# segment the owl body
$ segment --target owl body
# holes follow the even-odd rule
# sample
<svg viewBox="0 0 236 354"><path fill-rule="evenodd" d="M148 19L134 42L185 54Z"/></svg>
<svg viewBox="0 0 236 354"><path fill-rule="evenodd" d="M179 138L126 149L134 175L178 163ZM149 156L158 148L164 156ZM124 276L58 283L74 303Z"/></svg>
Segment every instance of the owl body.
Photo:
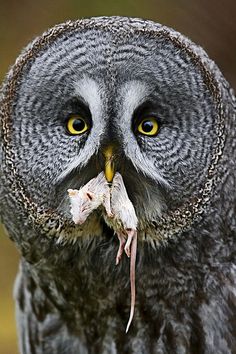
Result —
<svg viewBox="0 0 236 354"><path fill-rule="evenodd" d="M236 285L235 245L236 221L235 180L235 99L232 91L219 70L202 49L175 31L149 21L117 17L104 17L65 23L53 28L31 43L19 57L6 78L1 90L0 201L0 214L10 236L22 254L21 264L15 287L21 353L235 353L236 343L235 321ZM98 207L81 226L73 223L67 189L79 189L104 169L104 150L114 146L114 169L120 173L138 219L138 246L136 268L136 299L134 319L127 335L125 329L129 314L130 299L129 276L129 259L125 256L118 266L114 265L119 241Z"/></svg>

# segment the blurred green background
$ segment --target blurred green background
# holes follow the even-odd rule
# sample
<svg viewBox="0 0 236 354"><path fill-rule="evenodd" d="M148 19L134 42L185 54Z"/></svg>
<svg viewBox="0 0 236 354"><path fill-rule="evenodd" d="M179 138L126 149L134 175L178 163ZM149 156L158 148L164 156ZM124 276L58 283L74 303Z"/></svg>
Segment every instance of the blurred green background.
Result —
<svg viewBox="0 0 236 354"><path fill-rule="evenodd" d="M188 36L194 41L204 47L210 57L214 59L232 86L236 89L236 0L230 0L179 0L119 0L115 1L109 0L98 1L92 0L44 0L40 1L26 0L0 0L0 81L2 80L9 67L14 61L21 49L33 38L55 24L69 19L105 15L121 15L151 19L174 28ZM0 354L17 354L17 344L14 314L14 304L12 300L12 290L19 257L14 246L5 235L2 227L0 227Z"/></svg>

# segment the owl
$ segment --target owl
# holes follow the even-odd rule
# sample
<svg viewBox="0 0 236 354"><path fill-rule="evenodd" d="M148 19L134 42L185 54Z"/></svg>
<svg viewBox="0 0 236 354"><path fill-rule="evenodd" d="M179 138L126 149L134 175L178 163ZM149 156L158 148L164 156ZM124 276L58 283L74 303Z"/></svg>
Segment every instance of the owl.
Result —
<svg viewBox="0 0 236 354"><path fill-rule="evenodd" d="M148 20L118 17L100 17L67 22L57 25L37 38L23 50L3 82L0 95L0 216L11 238L22 255L14 290L20 350L22 354L54 354L132 353L187 354L236 353L236 266L235 262L236 210L236 159L235 98L232 90L216 65L201 48L176 31Z"/></svg>

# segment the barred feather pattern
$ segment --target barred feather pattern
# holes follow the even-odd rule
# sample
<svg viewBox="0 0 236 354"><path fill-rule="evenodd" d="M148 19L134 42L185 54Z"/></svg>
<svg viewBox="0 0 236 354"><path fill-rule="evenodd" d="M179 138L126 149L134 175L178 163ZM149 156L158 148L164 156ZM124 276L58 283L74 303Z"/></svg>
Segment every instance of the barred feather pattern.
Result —
<svg viewBox="0 0 236 354"><path fill-rule="evenodd" d="M22 256L20 268L15 287L20 349L22 354L81 353L194 353L236 353L236 334L235 330L236 290L235 242L236 224L236 179L235 98L232 90L217 67L202 49L174 30L146 20L117 17L100 17L69 22L56 26L34 40L21 54L7 76L1 88L0 101L1 126L0 135L0 216ZM103 150L112 143L116 146L114 161L117 171L121 174L138 219L138 245L136 269L136 295L135 314L129 333L125 333L130 303L128 258L116 267L114 262L119 242L98 208L83 225L72 225L68 192L69 188L78 189L104 169ZM77 113L85 117L90 127L87 133L76 136L69 135L65 128L68 117ZM137 133L137 125L142 117L156 116L160 127L157 136L151 137Z"/></svg>

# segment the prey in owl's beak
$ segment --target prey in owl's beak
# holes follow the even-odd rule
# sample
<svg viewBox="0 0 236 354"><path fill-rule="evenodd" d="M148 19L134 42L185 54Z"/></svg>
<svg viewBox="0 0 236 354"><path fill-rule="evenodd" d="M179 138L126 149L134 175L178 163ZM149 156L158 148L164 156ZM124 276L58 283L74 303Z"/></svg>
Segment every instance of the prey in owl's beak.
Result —
<svg viewBox="0 0 236 354"><path fill-rule="evenodd" d="M104 172L99 173L98 176L92 179L79 190L68 189L70 200L72 218L75 224L83 224L92 212L100 207L103 207L103 216L108 226L112 228L116 234L119 240L119 247L116 258L116 264L118 265L124 252L130 259L130 273L131 295L131 302L130 315L126 330L126 334L133 319L135 302L135 267L137 248L137 227L138 221L134 207L128 196L121 174L117 172L115 174L114 157L114 151L112 146L108 146L103 153L105 159Z"/></svg>

